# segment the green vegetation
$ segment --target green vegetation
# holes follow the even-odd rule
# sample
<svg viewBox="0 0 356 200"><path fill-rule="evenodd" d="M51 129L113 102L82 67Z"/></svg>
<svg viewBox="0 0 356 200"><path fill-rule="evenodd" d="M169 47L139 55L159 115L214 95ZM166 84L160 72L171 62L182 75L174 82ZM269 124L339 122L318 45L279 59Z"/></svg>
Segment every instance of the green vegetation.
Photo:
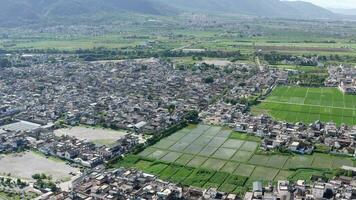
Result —
<svg viewBox="0 0 356 200"><path fill-rule="evenodd" d="M356 124L356 96L352 95L345 95L336 88L315 88L293 87L277 87L270 95L257 106L253 108L253 112L260 113L267 113L276 119L295 123L296 122L312 123L318 120L325 122L334 122L339 125L343 123L350 125ZM293 112L293 115L289 114Z"/></svg>
<svg viewBox="0 0 356 200"><path fill-rule="evenodd" d="M244 134L233 132L222 127L203 125L191 125L163 139L153 146L147 148L136 155L130 155L119 161L110 167L130 167L139 169L156 175L163 179L186 185L191 185L204 188L213 187L217 188L222 191L239 193L245 191L251 184L254 180L271 181L284 179L293 180L300 178L305 178L309 181L313 174L327 178L336 173L335 170L344 165L350 166L354 166L352 158L334 156L326 154L318 153L311 155L284 155L276 153L271 155L258 154L257 150L259 138L251 137ZM160 146L161 143L166 145Z"/></svg>
<svg viewBox="0 0 356 200"><path fill-rule="evenodd" d="M325 67L306 66L296 65L272 65L272 68L282 69L289 70L294 70L299 72L310 73L327 73L327 68Z"/></svg>
<svg viewBox="0 0 356 200"><path fill-rule="evenodd" d="M33 177L32 178L37 181L34 183L34 187L41 190L49 188L52 192L56 192L58 189L55 183L53 182L52 181L52 177L44 174L35 174L31 176Z"/></svg>
<svg viewBox="0 0 356 200"><path fill-rule="evenodd" d="M28 200L35 199L38 195L32 192L25 193L21 192L17 193L11 193L3 191L0 190L0 199L7 200Z"/></svg>
<svg viewBox="0 0 356 200"><path fill-rule="evenodd" d="M341 63L356 63L355 23L348 22L347 26L343 26L342 33L336 37L335 32L341 31L339 22L305 21L300 21L277 19L245 18L240 16L230 16L214 15L214 20L207 19L206 23L210 25L203 28L195 22L194 16L190 15L166 16L151 16L123 13L116 16L96 15L89 20L82 17L78 17L82 25L77 27L75 31L70 28L58 29L50 23L39 24L38 26L27 26L14 29L4 27L0 27L0 53L7 53L74 53L79 54L79 58L86 61L101 60L110 60L130 58L159 57L172 61L183 68L210 59L226 60L236 62L252 63L257 52L262 62L281 66L283 60L289 60L295 56L318 57L321 62L326 64L330 62ZM59 19L56 23L72 24L74 17ZM183 49L204 49L204 52L187 52ZM315 62L301 63L301 65L311 65L316 66ZM93 27L93 21L100 24L100 27ZM229 25L224 31L220 30L223 25ZM120 26L112 26L112 24L120 24ZM111 20L105 20L108 16ZM125 20L129 23L121 23ZM48 27L51 31L46 31Z"/></svg>
<svg viewBox="0 0 356 200"><path fill-rule="evenodd" d="M261 141L261 138L255 136L242 133L238 132L232 132L230 136L228 137L231 139L242 140L246 141L259 142Z"/></svg>

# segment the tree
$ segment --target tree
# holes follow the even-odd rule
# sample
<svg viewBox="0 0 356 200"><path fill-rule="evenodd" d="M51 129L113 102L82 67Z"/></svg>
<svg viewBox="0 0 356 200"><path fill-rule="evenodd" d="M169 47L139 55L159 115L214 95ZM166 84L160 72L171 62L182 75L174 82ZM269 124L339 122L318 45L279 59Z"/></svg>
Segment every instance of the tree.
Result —
<svg viewBox="0 0 356 200"><path fill-rule="evenodd" d="M12 64L8 59L4 58L2 59L0 59L0 68L7 68L12 66Z"/></svg>
<svg viewBox="0 0 356 200"><path fill-rule="evenodd" d="M204 81L205 83L210 84L214 82L214 78L211 76L210 76L204 79Z"/></svg>
<svg viewBox="0 0 356 200"><path fill-rule="evenodd" d="M185 117L188 122L194 123L198 123L199 121L199 112L195 110L191 110L187 112L186 117Z"/></svg>
<svg viewBox="0 0 356 200"><path fill-rule="evenodd" d="M41 175L39 174L36 174L32 175L32 178L36 180L40 180L41 179Z"/></svg>
<svg viewBox="0 0 356 200"><path fill-rule="evenodd" d="M168 109L169 114L172 115L174 113L176 108L174 104L170 104L167 109Z"/></svg>

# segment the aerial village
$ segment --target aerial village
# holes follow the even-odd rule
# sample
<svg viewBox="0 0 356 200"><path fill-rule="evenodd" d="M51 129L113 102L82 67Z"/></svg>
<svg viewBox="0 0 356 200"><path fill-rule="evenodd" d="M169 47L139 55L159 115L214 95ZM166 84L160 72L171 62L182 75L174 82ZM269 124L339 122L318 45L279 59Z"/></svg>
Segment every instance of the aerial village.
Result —
<svg viewBox="0 0 356 200"><path fill-rule="evenodd" d="M30 150L37 151L48 157L54 157L68 162L73 166L81 169L72 181L69 188L63 190L59 185L55 191L47 188L36 188L40 191L38 199L232 199L322 199L336 196L339 199L351 199L355 198L356 179L342 176L326 181L316 177L312 184L300 179L295 183L283 180L265 185L258 181L253 183L253 188L243 197L219 191L215 188L205 189L179 185L161 180L156 176L132 169L105 169L104 165L110 161L134 151L138 145L144 145L149 137L187 119L187 113L197 111L202 123L229 127L238 132L261 137L260 150L271 151L282 148L300 154L311 154L319 144L325 146L333 153L348 156L355 156L355 142L356 128L345 125L338 126L332 122L323 123L319 121L310 124L281 122L263 114L258 116L252 115L248 110L257 100L267 95L278 85L287 85L289 72L285 70L239 63L226 66L216 66L203 63L195 65L193 69L177 69L175 65L155 58L138 60L91 62L68 62L65 57L58 55L53 63L44 63L48 58L43 55L39 56L27 55L22 62L29 67L0 69L0 154L8 154ZM79 125L91 127L104 127L128 132L109 145L98 145L94 142L68 135L55 134L56 130ZM345 93L355 94L355 74L340 66L329 68L330 76L325 85L339 88ZM348 168L344 169L356 172L355 168ZM8 186L0 186L10 190Z"/></svg>

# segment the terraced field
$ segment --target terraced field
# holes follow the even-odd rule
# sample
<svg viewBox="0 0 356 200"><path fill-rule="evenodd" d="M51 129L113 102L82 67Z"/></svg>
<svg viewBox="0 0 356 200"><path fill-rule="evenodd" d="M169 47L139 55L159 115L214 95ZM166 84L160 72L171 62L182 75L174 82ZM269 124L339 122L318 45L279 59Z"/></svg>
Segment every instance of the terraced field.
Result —
<svg viewBox="0 0 356 200"><path fill-rule="evenodd" d="M310 170L301 171L297 168L309 168L315 170L319 173L323 173L332 169L338 168L344 165L353 166L353 161L348 158L331 156L324 154L315 154L311 156L262 155L257 154L256 150L259 145L255 138L249 137L245 137L241 133L241 137L236 137L237 133L221 127L202 125L198 126L185 128L163 139L159 142L152 146L147 148L137 155L128 156L124 160L119 162L117 166L133 167L158 176L163 179L186 185L191 185L199 187L215 187L222 191L239 193L248 187L254 180L273 181L285 179L311 176ZM245 140L233 138L244 138Z"/></svg>
<svg viewBox="0 0 356 200"><path fill-rule="evenodd" d="M336 88L315 88L293 87L277 87L267 99L253 109L254 112L259 113L267 112L267 113L276 119L291 122L299 122L310 123L319 120L325 122L334 122L339 125L343 123L350 125L356 124L356 95L345 95Z"/></svg>

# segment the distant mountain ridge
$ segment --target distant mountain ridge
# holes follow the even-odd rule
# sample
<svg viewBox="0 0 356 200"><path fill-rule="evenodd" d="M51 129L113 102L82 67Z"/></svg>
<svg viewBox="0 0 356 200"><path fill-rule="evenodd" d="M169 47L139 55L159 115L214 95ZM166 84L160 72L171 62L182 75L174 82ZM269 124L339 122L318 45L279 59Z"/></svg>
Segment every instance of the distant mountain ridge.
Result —
<svg viewBox="0 0 356 200"><path fill-rule="evenodd" d="M329 9L331 10L335 13L346 15L351 15L356 16L356 8L350 9L339 9L335 8L333 9Z"/></svg>
<svg viewBox="0 0 356 200"><path fill-rule="evenodd" d="M296 18L330 18L336 16L332 12L309 3L303 2L272 0L0 0L0 24L5 24L13 22L34 22L49 18L64 17L71 17L83 15L94 15L100 13L108 13L112 14L124 12L155 15L173 15L182 12L201 12L205 13L210 12L219 13L242 14L267 17Z"/></svg>
<svg viewBox="0 0 356 200"><path fill-rule="evenodd" d="M169 6L174 7L182 11L210 12L219 12L228 13L243 14L259 16L268 17L303 18L327 18L335 16L334 13L326 9L317 6L313 4L301 1L291 1L269 0L151 0L157 2L164 3Z"/></svg>
<svg viewBox="0 0 356 200"><path fill-rule="evenodd" d="M35 21L51 17L53 18L58 17L67 17L83 15L94 15L100 13L113 13L128 12L144 14L159 15L174 13L174 11L163 5L157 2L153 3L148 0L0 0L0 24L4 24L14 22L24 22Z"/></svg>

